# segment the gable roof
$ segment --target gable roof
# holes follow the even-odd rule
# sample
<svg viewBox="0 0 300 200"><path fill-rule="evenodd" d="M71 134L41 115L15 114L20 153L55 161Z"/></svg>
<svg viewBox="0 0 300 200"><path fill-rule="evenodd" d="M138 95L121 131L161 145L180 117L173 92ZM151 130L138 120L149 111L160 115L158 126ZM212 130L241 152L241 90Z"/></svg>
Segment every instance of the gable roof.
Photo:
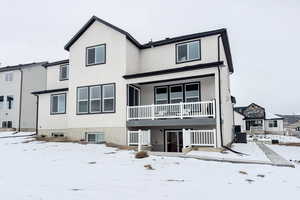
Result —
<svg viewBox="0 0 300 200"><path fill-rule="evenodd" d="M28 67L32 67L34 65L43 65L47 63L48 62L45 61L41 62L34 62L30 63L22 64L11 66L7 66L0 68L0 72L10 71L17 70Z"/></svg>
<svg viewBox="0 0 300 200"><path fill-rule="evenodd" d="M211 31L203 32L192 34L180 36L172 38L166 38L166 39L153 42L149 42L145 44L141 44L132 36L127 32L122 29L111 24L95 16L92 16L88 22L78 31L64 47L65 50L69 51L70 48L81 36L95 21L97 21L108 26L113 29L125 35L127 39L133 43L137 48L141 49L145 49L168 44L189 40L197 38L210 36L215 35L221 35L221 37L226 57L226 58L230 72L234 72L229 42L227 32L228 31L224 28Z"/></svg>

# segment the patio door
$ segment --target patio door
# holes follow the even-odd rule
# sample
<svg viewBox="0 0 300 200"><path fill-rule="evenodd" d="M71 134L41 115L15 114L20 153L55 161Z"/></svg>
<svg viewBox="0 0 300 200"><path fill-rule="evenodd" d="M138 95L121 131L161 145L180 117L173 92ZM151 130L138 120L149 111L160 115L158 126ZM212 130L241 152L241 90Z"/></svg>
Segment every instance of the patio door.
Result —
<svg viewBox="0 0 300 200"><path fill-rule="evenodd" d="M137 87L130 85L128 87L128 105L131 106L139 106L140 104L140 89Z"/></svg>
<svg viewBox="0 0 300 200"><path fill-rule="evenodd" d="M183 137L182 130L166 130L165 133L165 151L168 152L182 152L183 144Z"/></svg>

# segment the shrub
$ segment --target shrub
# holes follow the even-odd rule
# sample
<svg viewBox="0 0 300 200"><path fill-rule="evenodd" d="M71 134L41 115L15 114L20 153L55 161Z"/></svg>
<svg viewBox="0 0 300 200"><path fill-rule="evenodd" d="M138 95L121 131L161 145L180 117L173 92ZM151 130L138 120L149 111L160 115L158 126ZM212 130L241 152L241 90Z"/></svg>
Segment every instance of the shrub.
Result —
<svg viewBox="0 0 300 200"><path fill-rule="evenodd" d="M147 152L145 151L140 151L135 154L135 158L139 159L148 157L149 156Z"/></svg>

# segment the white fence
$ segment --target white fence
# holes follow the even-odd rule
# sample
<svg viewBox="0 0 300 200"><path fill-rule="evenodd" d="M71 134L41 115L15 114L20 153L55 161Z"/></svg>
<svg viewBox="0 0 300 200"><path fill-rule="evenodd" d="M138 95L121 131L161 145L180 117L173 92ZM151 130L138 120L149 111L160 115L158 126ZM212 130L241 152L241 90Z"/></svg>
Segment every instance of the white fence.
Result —
<svg viewBox="0 0 300 200"><path fill-rule="evenodd" d="M190 130L183 129L183 145L184 147L193 146L205 146L216 147L216 131L215 129L211 130Z"/></svg>
<svg viewBox="0 0 300 200"><path fill-rule="evenodd" d="M139 146L139 152L141 149L141 145L151 145L151 138L150 129L148 130L144 130L132 131L128 131L128 145L131 146Z"/></svg>
<svg viewBox="0 0 300 200"><path fill-rule="evenodd" d="M158 119L177 118L184 119L182 118L204 117L215 117L215 101L204 101L200 102L196 102L169 104L144 105L142 106L128 106L127 109L127 119L130 120L151 119L153 120Z"/></svg>

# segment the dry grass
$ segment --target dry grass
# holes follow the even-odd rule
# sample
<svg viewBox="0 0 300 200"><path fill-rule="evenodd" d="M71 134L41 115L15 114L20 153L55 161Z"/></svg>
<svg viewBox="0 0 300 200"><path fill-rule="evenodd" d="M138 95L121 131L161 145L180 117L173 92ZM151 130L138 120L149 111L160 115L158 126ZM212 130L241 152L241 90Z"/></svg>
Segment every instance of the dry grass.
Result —
<svg viewBox="0 0 300 200"><path fill-rule="evenodd" d="M145 151L140 151L135 154L135 158L139 159L148 157L149 156L147 152Z"/></svg>
<svg viewBox="0 0 300 200"><path fill-rule="evenodd" d="M73 143L86 144L88 143L84 141L72 140L67 137L50 137L40 136L36 136L35 139L35 141L51 142L66 142Z"/></svg>
<svg viewBox="0 0 300 200"><path fill-rule="evenodd" d="M119 145L112 143L105 143L107 147L118 148L116 149L125 150L136 150L137 148L138 147L130 146L123 145Z"/></svg>
<svg viewBox="0 0 300 200"><path fill-rule="evenodd" d="M281 143L278 145L289 146L296 146L300 147L300 143Z"/></svg>

